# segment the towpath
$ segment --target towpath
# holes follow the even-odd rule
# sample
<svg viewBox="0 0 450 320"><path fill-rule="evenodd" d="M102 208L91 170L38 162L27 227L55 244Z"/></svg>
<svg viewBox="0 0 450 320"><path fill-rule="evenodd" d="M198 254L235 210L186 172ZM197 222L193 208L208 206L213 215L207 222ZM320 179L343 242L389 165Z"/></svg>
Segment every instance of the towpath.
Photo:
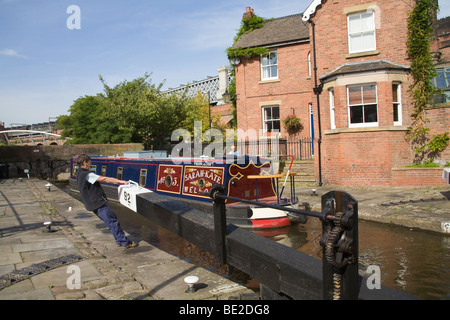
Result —
<svg viewBox="0 0 450 320"><path fill-rule="evenodd" d="M0 181L0 300L76 300L80 299L93 300L143 299L158 300L222 300L255 294L251 290L214 273L196 266L167 253L140 239L131 239L139 242L139 247L127 249L117 247L110 232L96 215L86 211L82 203L53 185L49 192L46 187L47 181L33 179L9 179ZM183 280L188 276L197 276L199 280L196 293L186 293L187 286ZM44 232L48 229L43 223L52 221L51 232Z"/></svg>

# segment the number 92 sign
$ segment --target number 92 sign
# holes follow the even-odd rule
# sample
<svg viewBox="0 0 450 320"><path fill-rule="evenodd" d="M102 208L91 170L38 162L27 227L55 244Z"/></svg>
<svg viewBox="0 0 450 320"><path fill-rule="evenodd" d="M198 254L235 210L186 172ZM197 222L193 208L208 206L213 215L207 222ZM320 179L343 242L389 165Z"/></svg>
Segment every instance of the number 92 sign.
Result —
<svg viewBox="0 0 450 320"><path fill-rule="evenodd" d="M136 203L136 195L144 193L151 192L151 191L142 187L141 187L136 183L131 181L129 185L123 185L119 186L118 191L118 197L121 204L134 211L135 212L137 212Z"/></svg>

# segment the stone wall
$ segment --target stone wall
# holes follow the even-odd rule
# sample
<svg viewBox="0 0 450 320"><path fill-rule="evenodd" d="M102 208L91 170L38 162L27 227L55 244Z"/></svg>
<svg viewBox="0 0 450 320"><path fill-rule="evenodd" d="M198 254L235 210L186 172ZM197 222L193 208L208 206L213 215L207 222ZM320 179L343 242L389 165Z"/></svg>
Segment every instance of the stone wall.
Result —
<svg viewBox="0 0 450 320"><path fill-rule="evenodd" d="M30 176L34 176L46 179L56 179L60 174L69 172L70 168L70 161L71 157L82 153L86 153L92 155L123 155L123 152L130 151L139 151L143 150L143 144L91 144L87 145L39 146L0 146L0 178L17 177L26 177L25 169L29 171Z"/></svg>

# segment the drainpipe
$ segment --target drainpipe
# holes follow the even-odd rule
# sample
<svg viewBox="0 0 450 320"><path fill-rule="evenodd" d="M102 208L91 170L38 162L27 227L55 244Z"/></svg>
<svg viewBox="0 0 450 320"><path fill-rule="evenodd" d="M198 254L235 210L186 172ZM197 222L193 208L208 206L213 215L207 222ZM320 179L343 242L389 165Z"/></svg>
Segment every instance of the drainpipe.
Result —
<svg viewBox="0 0 450 320"><path fill-rule="evenodd" d="M319 97L321 93L323 88L323 84L318 85L317 80L317 68L316 59L315 36L315 26L314 22L310 19L307 20L311 24L312 28L313 47L314 63L314 75L315 87L313 88L313 92L315 93L317 101L317 105L318 127L318 134L319 136L317 142L318 142L319 174L319 186L322 186L322 175L321 152L321 137L322 139L321 132L321 127L320 104Z"/></svg>

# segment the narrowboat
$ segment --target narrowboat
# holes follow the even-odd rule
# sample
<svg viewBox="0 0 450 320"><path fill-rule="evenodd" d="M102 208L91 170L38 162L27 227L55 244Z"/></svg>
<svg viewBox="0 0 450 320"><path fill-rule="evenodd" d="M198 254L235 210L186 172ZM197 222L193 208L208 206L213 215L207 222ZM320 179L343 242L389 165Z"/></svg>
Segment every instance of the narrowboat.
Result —
<svg viewBox="0 0 450 320"><path fill-rule="evenodd" d="M290 192L280 196L278 179L285 176L274 174L274 167L271 160L266 158L243 156L237 156L218 158L209 157L189 158L174 158L150 152L125 152L123 156L91 156L91 171L99 175L107 176L132 182L137 186L144 189L171 197L206 213L212 213L212 200L209 195L209 191L214 184L223 184L226 196L259 202L294 207L298 202L293 185L293 174ZM241 202L226 200L226 207L227 222L246 228L262 229L286 227L295 222L306 223L306 216L294 216L285 211L254 205L245 204ZM102 187L110 200L118 200L118 185L102 183ZM77 166L76 162L77 156L71 158L71 175L69 181L72 190L77 191L76 176Z"/></svg>

